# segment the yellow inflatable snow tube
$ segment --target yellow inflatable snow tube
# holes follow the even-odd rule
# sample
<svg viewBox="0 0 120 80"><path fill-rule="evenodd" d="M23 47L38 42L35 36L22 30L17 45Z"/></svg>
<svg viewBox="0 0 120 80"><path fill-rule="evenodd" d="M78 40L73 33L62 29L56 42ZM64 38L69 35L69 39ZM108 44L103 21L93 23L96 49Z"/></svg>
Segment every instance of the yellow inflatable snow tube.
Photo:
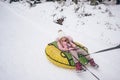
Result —
<svg viewBox="0 0 120 80"><path fill-rule="evenodd" d="M75 64L72 58L71 54L70 54L66 52L62 52L62 51L58 49L57 42L55 41L51 43L46 46L45 51L47 57L49 61L50 61L54 64L60 67L66 68L73 69L75 68ZM76 44L77 45L81 48L88 52L87 48L80 44L75 42ZM82 60L82 57L81 60L83 64L87 64L88 62L85 58L84 56Z"/></svg>

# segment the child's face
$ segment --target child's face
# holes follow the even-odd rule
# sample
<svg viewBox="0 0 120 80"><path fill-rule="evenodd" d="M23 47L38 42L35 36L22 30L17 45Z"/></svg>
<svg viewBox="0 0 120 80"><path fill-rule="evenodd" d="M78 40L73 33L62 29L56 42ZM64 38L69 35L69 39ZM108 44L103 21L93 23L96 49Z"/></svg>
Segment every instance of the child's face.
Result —
<svg viewBox="0 0 120 80"><path fill-rule="evenodd" d="M62 40L60 41L64 42L68 42L69 40L65 37L64 37L60 39Z"/></svg>

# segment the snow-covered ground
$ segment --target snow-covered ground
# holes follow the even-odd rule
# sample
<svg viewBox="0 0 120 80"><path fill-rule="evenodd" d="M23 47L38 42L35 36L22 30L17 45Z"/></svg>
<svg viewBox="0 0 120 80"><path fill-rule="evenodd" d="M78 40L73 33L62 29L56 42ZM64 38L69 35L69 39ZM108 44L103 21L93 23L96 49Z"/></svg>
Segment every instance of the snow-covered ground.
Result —
<svg viewBox="0 0 120 80"><path fill-rule="evenodd" d="M27 4L15 3L10 4L6 3L0 2L0 80L55 80L96 80L89 72L77 73L73 70L66 69L58 67L49 62L46 58L45 52L45 48L47 44L55 40L57 36L57 32L60 28L61 29L67 34L72 36L74 40L79 42L83 44L88 48L90 53L103 49L115 46L119 44L120 44L120 36L119 38L120 30L120 5L106 5L106 6L102 4L97 6L91 6L87 4L89 3L82 4L81 2L79 5L79 10L75 11L77 7L73 4L64 6L56 3L50 2L45 2L41 4L39 4L35 7L31 8L29 8ZM88 67L91 71L97 75L101 80L120 80L120 75L119 77L120 70L119 68L120 64L120 60L119 62L120 56L120 49L115 49L117 50L114 50L97 54L91 55L99 65L101 67L100 68L96 70L89 66ZM63 25L59 25L54 22L57 19L62 17L66 17L63 23ZM83 16L86 14L90 14L90 16Z"/></svg>

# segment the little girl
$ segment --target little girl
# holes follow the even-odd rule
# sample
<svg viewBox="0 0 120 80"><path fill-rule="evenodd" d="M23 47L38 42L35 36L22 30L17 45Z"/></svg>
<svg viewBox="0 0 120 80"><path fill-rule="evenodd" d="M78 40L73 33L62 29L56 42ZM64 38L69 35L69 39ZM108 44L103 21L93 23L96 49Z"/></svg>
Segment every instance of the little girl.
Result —
<svg viewBox="0 0 120 80"><path fill-rule="evenodd" d="M84 70L84 67L83 69L82 64L77 60L79 60L78 55L79 54L85 55L86 59L88 59L88 60L91 65L91 66L95 67L99 67L98 66L94 61L93 58L92 58L88 55L86 54L89 54L87 52L82 49L81 49L74 44L73 39L69 36L62 36L58 38L57 41L58 48L63 51L65 51L71 53L73 59L75 63L76 69L77 70ZM62 31L63 30L58 31L61 33ZM87 55L87 56L86 56L86 55Z"/></svg>

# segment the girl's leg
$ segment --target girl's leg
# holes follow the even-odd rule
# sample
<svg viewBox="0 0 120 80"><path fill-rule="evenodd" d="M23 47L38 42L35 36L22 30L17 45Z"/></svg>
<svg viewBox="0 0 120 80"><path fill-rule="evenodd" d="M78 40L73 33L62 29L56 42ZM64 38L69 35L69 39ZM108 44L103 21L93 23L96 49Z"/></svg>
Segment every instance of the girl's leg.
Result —
<svg viewBox="0 0 120 80"><path fill-rule="evenodd" d="M98 68L99 66L95 63L93 58L92 58L88 55L86 54L89 54L85 51L81 49L79 49L76 51L80 54L85 55L85 57L90 61L88 62L92 65L91 66ZM86 55L87 55L87 56L86 57Z"/></svg>
<svg viewBox="0 0 120 80"><path fill-rule="evenodd" d="M70 51L70 52L75 63L76 69L77 71L81 70L79 71L83 70L84 72L84 70L81 63L77 60L79 60L78 55L79 54L75 51L74 50Z"/></svg>
<svg viewBox="0 0 120 80"><path fill-rule="evenodd" d="M89 60L93 59L88 55L86 54L88 54L85 50L81 49L77 49L77 53L80 54L84 55L88 60Z"/></svg>
<svg viewBox="0 0 120 80"><path fill-rule="evenodd" d="M77 63L79 59L78 57L78 53L75 51L74 50L70 51L70 52L75 63Z"/></svg>

